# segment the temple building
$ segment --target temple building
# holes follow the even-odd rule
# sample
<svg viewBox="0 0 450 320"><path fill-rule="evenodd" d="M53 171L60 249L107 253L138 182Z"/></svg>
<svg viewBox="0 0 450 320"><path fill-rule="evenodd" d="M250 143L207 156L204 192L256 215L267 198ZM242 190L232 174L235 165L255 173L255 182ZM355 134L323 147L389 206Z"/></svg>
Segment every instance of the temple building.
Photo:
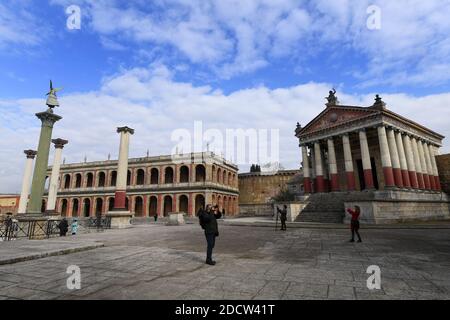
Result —
<svg viewBox="0 0 450 320"><path fill-rule="evenodd" d="M295 133L299 141L303 162L303 184L305 195L301 199L304 207L296 220L334 222L341 221L345 215L345 208L356 205L360 206L362 210L361 221L368 223L387 223L408 220L449 218L449 198L441 189L436 161L444 136L387 109L381 98L377 94L374 105L368 107L340 105L334 91L330 91L326 108L303 128L298 123Z"/></svg>
<svg viewBox="0 0 450 320"><path fill-rule="evenodd" d="M200 207L206 204L216 204L225 209L227 215L238 215L238 167L222 158L210 152L176 155L176 160L172 155L129 159L128 166L126 209L131 211L135 217L166 216L172 212L178 212L193 216ZM71 217L88 217L104 215L113 209L117 178L117 160L67 164L63 164L60 170L56 209L62 216ZM48 176L51 172L51 166L48 170Z"/></svg>

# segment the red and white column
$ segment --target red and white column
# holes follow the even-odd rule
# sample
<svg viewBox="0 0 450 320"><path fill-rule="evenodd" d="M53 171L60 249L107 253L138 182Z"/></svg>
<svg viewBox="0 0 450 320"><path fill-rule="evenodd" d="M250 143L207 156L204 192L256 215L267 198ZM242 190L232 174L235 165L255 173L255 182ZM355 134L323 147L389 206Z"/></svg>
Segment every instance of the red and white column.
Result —
<svg viewBox="0 0 450 320"><path fill-rule="evenodd" d="M387 130L386 128L387 134L388 146L389 148L391 159L395 185L400 188L404 187L402 175L399 155L397 146L395 136L393 129L389 128Z"/></svg>
<svg viewBox="0 0 450 320"><path fill-rule="evenodd" d="M434 172L431 157L429 149L429 145L425 142L423 142L423 147L426 161L427 165L428 173L430 184L430 189L432 190L437 190L434 176Z"/></svg>
<svg viewBox="0 0 450 320"><path fill-rule="evenodd" d="M312 193L316 193L317 191L317 187L316 170L316 166L314 146L310 148L311 167L311 179L312 185L311 189Z"/></svg>
<svg viewBox="0 0 450 320"><path fill-rule="evenodd" d="M425 189L425 185L423 177L423 172L418 148L417 141L415 137L412 137L411 140L412 149L413 153L416 170L418 185L420 189Z"/></svg>
<svg viewBox="0 0 450 320"><path fill-rule="evenodd" d="M359 135L361 151L363 169L364 175L364 179L366 187L366 189L374 189L374 184L372 170L370 155L367 138L366 132L364 130L360 130L362 131L359 131Z"/></svg>
<svg viewBox="0 0 450 320"><path fill-rule="evenodd" d="M400 131L395 131L397 132L394 132L400 163L401 172L403 185L406 188L411 188L411 184L409 175L408 171L408 167L403 142L402 135Z"/></svg>
<svg viewBox="0 0 450 320"><path fill-rule="evenodd" d="M328 147L328 154L329 170L331 182L331 191L335 192L340 190L339 184L339 181L337 169L337 163L336 158L335 147L333 138L329 138L327 141Z"/></svg>
<svg viewBox="0 0 450 320"><path fill-rule="evenodd" d="M316 187L316 192L320 193L325 192L325 186L323 168L323 164L321 151L320 144L319 142L315 142L314 145L315 164L316 172L316 182L317 186Z"/></svg>
<svg viewBox="0 0 450 320"><path fill-rule="evenodd" d="M430 190L431 188L430 182L430 178L428 174L428 169L423 146L423 142L422 140L418 140L417 143L419 154L420 161L421 163L422 171L424 182L425 189Z"/></svg>
<svg viewBox="0 0 450 320"><path fill-rule="evenodd" d="M381 126L377 128L380 148L381 158L382 165L385 183L385 187L390 188L395 187L395 183L392 165L391 158L385 126Z"/></svg>
<svg viewBox="0 0 450 320"><path fill-rule="evenodd" d="M347 190L350 191L354 191L356 188L353 163L351 148L350 142L348 134L344 134L342 138L344 154L345 165L345 169L347 182Z"/></svg>
<svg viewBox="0 0 450 320"><path fill-rule="evenodd" d="M307 193L311 193L311 186L310 167L308 153L307 147L304 145L301 146L302 150L302 154L303 172L303 176L304 192Z"/></svg>
<svg viewBox="0 0 450 320"><path fill-rule="evenodd" d="M30 187L31 178L32 174L33 166L33 159L34 161L36 154L37 156L37 151L31 150L25 150L24 152L27 157L24 174L22 184L22 188L19 203L18 214L25 214L26 212Z"/></svg>
<svg viewBox="0 0 450 320"><path fill-rule="evenodd" d="M128 162L129 146L130 136L134 133L134 129L127 127L121 127L116 130L120 135L120 139L119 156L117 174L117 179L115 196L114 209L116 211L126 211L125 201L126 201L127 176L128 170Z"/></svg>
<svg viewBox="0 0 450 320"><path fill-rule="evenodd" d="M430 144L429 147L432 165L433 167L434 177L436 189L437 191L441 191L441 187L438 170L436 160L435 158L437 154L437 151L434 146Z"/></svg>
<svg viewBox="0 0 450 320"><path fill-rule="evenodd" d="M403 143L405 150L406 162L407 160L408 173L411 185L412 188L417 189L419 188L418 180L416 172L415 160L414 159L413 152L411 144L411 139L406 133L403 137Z"/></svg>

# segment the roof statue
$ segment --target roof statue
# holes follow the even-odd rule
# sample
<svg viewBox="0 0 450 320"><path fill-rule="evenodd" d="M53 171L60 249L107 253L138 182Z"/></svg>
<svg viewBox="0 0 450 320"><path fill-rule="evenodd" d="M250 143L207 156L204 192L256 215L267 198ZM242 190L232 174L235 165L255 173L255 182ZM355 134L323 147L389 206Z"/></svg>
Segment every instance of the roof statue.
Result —
<svg viewBox="0 0 450 320"><path fill-rule="evenodd" d="M53 85L51 79L50 81L50 90L47 94L47 99L46 103L49 107L51 109L58 106L59 108L59 102L58 102L56 94L57 92L62 90L62 88L53 88Z"/></svg>
<svg viewBox="0 0 450 320"><path fill-rule="evenodd" d="M386 104L378 94L376 94L375 101L375 103L373 105L374 108L382 110L386 109Z"/></svg>
<svg viewBox="0 0 450 320"><path fill-rule="evenodd" d="M327 97L326 98L328 102L326 105L329 106L334 106L339 104L338 100L336 96L336 91L333 87L332 91L329 91L329 96Z"/></svg>

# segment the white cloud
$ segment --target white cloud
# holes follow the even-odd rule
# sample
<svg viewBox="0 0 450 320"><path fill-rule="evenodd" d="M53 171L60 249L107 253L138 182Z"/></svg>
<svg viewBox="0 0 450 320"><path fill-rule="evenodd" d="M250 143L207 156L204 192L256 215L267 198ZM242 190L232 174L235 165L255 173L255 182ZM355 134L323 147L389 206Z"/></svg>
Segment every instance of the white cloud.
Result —
<svg viewBox="0 0 450 320"><path fill-rule="evenodd" d="M145 156L147 148L152 155L169 154L175 144L170 140L172 130L183 128L193 130L194 121L201 120L205 129L216 128L223 131L228 128L280 129L280 159L285 168L299 167L300 153L294 131L297 120L304 125L324 109L324 99L331 84L313 82L285 88L270 89L263 86L236 91L226 94L207 86L197 87L189 83L176 82L172 77L172 73L164 65L156 64L146 69L138 68L124 71L105 80L98 91L66 95L59 98L62 107L55 111L64 117L55 127L53 137L61 137L70 140L63 153L68 162L82 162L85 154L89 160L106 160L109 153L116 159L119 137L115 131L116 127L126 125L137 129L131 140L130 157ZM44 109L45 99L23 99L11 101L0 101L0 149L2 153L0 159L0 192L19 192L25 158L21 150L37 147L40 125L34 114ZM415 97L404 94L382 95L390 109L445 135L450 136L447 120L450 116L450 93L420 97ZM342 103L367 105L373 102L373 94L361 96L347 94L339 90L338 95ZM447 141L443 151L450 151Z"/></svg>

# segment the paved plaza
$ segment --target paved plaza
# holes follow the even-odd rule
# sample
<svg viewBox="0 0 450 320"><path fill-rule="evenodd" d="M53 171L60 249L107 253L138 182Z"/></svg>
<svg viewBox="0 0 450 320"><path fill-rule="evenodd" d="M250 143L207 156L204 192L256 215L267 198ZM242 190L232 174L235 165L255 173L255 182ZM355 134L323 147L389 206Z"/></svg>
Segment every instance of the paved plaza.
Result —
<svg viewBox="0 0 450 320"><path fill-rule="evenodd" d="M291 228L286 232L276 231L272 228L253 226L230 226L221 222L220 236L217 240L215 252L216 266L205 266L205 240L198 223L181 226L141 225L125 230L112 230L84 234L62 240L75 242L79 248L84 242L89 246L88 250L49 256L32 260L0 265L0 299L345 299L450 299L450 229L361 229L363 243L349 243L349 229ZM378 265L381 269L381 290L369 290L365 284L370 275L365 272L369 265ZM66 283L69 276L66 272L69 265L78 265L81 270L81 290L68 290ZM45 241L64 246L60 238ZM21 240L12 245L25 245L29 241Z"/></svg>

